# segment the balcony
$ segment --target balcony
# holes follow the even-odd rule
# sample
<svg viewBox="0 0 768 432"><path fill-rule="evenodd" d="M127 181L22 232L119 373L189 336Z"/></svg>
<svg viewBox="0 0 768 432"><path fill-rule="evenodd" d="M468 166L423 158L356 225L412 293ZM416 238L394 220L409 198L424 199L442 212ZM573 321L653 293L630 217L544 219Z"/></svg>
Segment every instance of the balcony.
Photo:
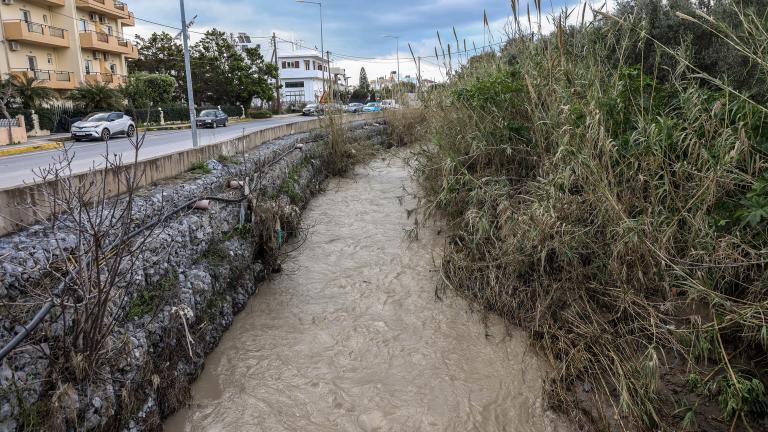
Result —
<svg viewBox="0 0 768 432"><path fill-rule="evenodd" d="M130 19L130 14L125 3L115 0L76 0L76 7L81 10L98 13L111 18L120 19Z"/></svg>
<svg viewBox="0 0 768 432"><path fill-rule="evenodd" d="M131 27L136 25L136 21L135 16L133 12L129 12L130 17L128 19L124 19L120 20L124 27L125 26L131 26Z"/></svg>
<svg viewBox="0 0 768 432"><path fill-rule="evenodd" d="M117 54L121 54L125 55L129 58L138 58L138 51L133 44L122 38L102 32L87 31L79 33L81 46L82 49L102 51Z"/></svg>
<svg viewBox="0 0 768 432"><path fill-rule="evenodd" d="M26 0L27 2L43 6L54 7L61 7L65 6L65 0Z"/></svg>
<svg viewBox="0 0 768 432"><path fill-rule="evenodd" d="M66 71L44 70L12 69L11 74L23 77L33 77L40 81L38 85L56 90L69 90L74 89L77 85L73 73Z"/></svg>
<svg viewBox="0 0 768 432"><path fill-rule="evenodd" d="M8 20L3 22L4 33L7 40L12 41L20 41L32 44L53 47L68 48L70 45L69 35L67 30L42 24L20 20Z"/></svg>
<svg viewBox="0 0 768 432"><path fill-rule="evenodd" d="M89 72L85 74L85 82L94 84L96 83L101 84L106 84L114 88L127 84L127 76L122 75L107 73Z"/></svg>

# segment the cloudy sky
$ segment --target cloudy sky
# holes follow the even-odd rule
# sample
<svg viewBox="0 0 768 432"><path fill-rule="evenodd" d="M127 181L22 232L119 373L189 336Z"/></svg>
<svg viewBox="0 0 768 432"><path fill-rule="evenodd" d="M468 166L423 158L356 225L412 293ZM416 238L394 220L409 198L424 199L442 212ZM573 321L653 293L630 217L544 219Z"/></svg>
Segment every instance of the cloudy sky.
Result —
<svg viewBox="0 0 768 432"><path fill-rule="evenodd" d="M412 44L417 56L432 57L422 63L424 78L440 80L442 75L434 56L434 48L437 44L436 32L440 31L444 44L456 45L452 30L455 26L462 48L465 38L469 47L474 42L479 48L487 40L490 45L490 36L483 34L483 11L487 11L495 41L499 41L512 14L509 0L323 0L323 8L325 31L325 50L334 53L333 65L345 67L352 83L356 83L360 67L365 66L371 79L397 69L395 40L382 37L388 35L400 35L401 75L415 75L415 66L408 50L408 43ZM319 9L316 5L298 3L294 0L185 0L188 19L198 15L193 30L201 32L214 27L232 33L245 32L254 36L268 36L275 32L281 38L298 41L309 47L320 46ZM176 30L155 25L141 20L147 20L176 27L180 26L179 3L174 0L127 0L128 6L137 15L137 26L132 30L137 34L144 35L163 30L176 34ZM556 11L565 5L576 6L579 0L545 0L546 8ZM200 36L192 33L193 39Z"/></svg>

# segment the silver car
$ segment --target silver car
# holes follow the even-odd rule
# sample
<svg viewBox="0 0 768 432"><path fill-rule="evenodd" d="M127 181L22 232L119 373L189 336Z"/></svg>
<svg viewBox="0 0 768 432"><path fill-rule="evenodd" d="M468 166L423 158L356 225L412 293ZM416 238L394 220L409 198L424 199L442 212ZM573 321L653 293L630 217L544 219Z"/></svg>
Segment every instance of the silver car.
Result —
<svg viewBox="0 0 768 432"><path fill-rule="evenodd" d="M124 135L128 137L133 137L136 132L136 128L132 118L121 112L102 112L90 114L81 120L73 124L71 128L71 136L75 141L79 141L91 139L99 139L106 141L116 135Z"/></svg>

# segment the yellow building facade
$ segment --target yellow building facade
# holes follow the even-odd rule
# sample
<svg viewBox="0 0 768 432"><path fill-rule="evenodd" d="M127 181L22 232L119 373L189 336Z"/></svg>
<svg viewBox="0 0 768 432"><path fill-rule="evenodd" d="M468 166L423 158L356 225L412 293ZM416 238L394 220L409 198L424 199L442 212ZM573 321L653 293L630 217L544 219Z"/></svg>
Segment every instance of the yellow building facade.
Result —
<svg viewBox="0 0 768 432"><path fill-rule="evenodd" d="M44 85L59 91L71 90L84 83L95 82L117 87L126 82L127 70L127 59L138 58L138 52L134 44L125 37L127 29L135 25L135 18L125 3L115 0L0 0L0 37L2 45L2 57L0 61L0 73L4 78L12 74L34 76Z"/></svg>

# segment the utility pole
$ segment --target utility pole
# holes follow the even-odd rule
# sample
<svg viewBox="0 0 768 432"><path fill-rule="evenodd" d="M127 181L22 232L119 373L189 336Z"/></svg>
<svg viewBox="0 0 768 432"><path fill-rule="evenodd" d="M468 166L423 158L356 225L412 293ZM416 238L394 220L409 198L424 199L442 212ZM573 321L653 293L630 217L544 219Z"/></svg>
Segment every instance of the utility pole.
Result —
<svg viewBox="0 0 768 432"><path fill-rule="evenodd" d="M280 69L278 53L278 48L276 34L273 32L272 38L274 50L274 63L278 71L277 76L275 82L276 106L276 110L277 114L280 114L281 110L280 80Z"/></svg>
<svg viewBox="0 0 768 432"><path fill-rule="evenodd" d="M184 0L180 0L181 18L183 43L186 80L188 99L189 112L191 127L193 146L195 148L199 146L198 139L196 121L196 115L194 97L192 84L191 67L189 47L188 25L186 20Z"/></svg>
<svg viewBox="0 0 768 432"><path fill-rule="evenodd" d="M417 77L418 89L418 93L422 93L422 85L421 66L421 62L422 58L419 56L417 59Z"/></svg>
<svg viewBox="0 0 768 432"><path fill-rule="evenodd" d="M325 54L327 54L328 68L329 84L330 88L329 95L330 93L329 103L333 103L334 97L334 81L331 71L330 66L331 62L330 57L330 51L329 51Z"/></svg>

